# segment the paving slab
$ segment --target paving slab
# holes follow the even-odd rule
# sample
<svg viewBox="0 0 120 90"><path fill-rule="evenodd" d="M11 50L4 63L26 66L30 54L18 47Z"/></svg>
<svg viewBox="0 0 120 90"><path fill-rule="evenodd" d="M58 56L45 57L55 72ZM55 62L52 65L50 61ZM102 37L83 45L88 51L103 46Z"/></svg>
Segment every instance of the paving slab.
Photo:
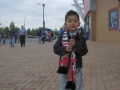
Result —
<svg viewBox="0 0 120 90"><path fill-rule="evenodd" d="M16 46L11 48L9 44L1 45L0 46L0 90L59 90L59 75L60 74L56 73L58 66L58 62L59 56L55 55L53 52L53 46L55 42L55 40L52 42L47 42L44 44L38 44L38 42L32 42L26 43L26 47L20 47L20 44L16 44L14 45ZM88 54L83 57L83 90L120 90L120 43L111 43L95 42L87 41L88 49L89 50Z"/></svg>

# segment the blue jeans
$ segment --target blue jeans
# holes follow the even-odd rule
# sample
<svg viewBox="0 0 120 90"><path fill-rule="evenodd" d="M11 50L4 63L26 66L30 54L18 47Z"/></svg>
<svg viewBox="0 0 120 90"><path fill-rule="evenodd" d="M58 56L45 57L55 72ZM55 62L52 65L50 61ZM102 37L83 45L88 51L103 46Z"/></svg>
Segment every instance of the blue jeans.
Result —
<svg viewBox="0 0 120 90"><path fill-rule="evenodd" d="M81 68L77 68L76 71L76 83L75 81L76 86L76 90L82 90L82 83L83 85L82 76L82 69ZM65 74L60 74L60 89L58 90L71 90L69 89L65 89L66 83L67 83L67 79L68 77L67 76L69 75Z"/></svg>
<svg viewBox="0 0 120 90"><path fill-rule="evenodd" d="M11 46L14 46L15 39L14 35L13 37L10 37L10 42Z"/></svg>
<svg viewBox="0 0 120 90"><path fill-rule="evenodd" d="M39 43L41 43L41 36L37 37L39 38Z"/></svg>

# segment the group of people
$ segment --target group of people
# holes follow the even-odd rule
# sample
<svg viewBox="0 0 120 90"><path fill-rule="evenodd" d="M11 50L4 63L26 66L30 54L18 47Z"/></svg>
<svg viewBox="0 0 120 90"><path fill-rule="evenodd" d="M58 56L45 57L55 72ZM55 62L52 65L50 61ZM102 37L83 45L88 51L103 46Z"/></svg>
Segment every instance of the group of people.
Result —
<svg viewBox="0 0 120 90"><path fill-rule="evenodd" d="M54 35L52 31L47 31L41 28L40 27L37 33L38 37L39 41L38 39L40 45L42 41L44 45L45 41L49 41L49 42L53 41L53 39Z"/></svg>
<svg viewBox="0 0 120 90"><path fill-rule="evenodd" d="M87 45L86 42L86 37L84 35L83 29L81 28L78 29L79 26L80 28L80 21L78 13L75 11L71 10L67 12L65 16L65 22L64 24L67 29L68 30L60 30L60 35L58 39L55 43L53 47L54 53L60 56L59 61L59 66L57 72L58 73L60 74L60 81L59 90L82 90L83 81L82 78L82 69L83 65L82 60L82 56L86 55L88 51ZM41 43L41 38L44 44L46 38L48 35L48 41L51 41L52 33L53 32L46 32L46 31L39 28L38 35L39 39L39 43ZM22 27L19 31L21 46L25 46L25 42L26 30ZM11 47L14 47L14 42L15 32L12 27L11 30L10 29L9 34L11 42Z"/></svg>
<svg viewBox="0 0 120 90"><path fill-rule="evenodd" d="M6 42L7 36L5 33L2 35L0 35L0 45L2 40L3 42L3 46ZM18 44L20 42L20 38L18 34L19 33L15 33L15 38L14 36L15 40L14 40L16 44L18 40ZM10 40L9 45L11 42Z"/></svg>
<svg viewBox="0 0 120 90"><path fill-rule="evenodd" d="M84 31L82 27L78 27L77 32L78 30L78 33L86 37L86 33ZM60 28L59 33L61 35L65 34L63 33L67 31L67 29L66 28L62 29L64 28Z"/></svg>
<svg viewBox="0 0 120 90"><path fill-rule="evenodd" d="M20 31L19 29L18 35L17 32L16 33L14 29L11 25L10 28L10 29L8 33L10 41L11 48L12 46L13 48L16 42L17 44L17 37L18 39L18 44L20 42L22 48L22 46L25 46L25 40L26 34L26 30L22 24ZM20 41L19 40L20 38Z"/></svg>

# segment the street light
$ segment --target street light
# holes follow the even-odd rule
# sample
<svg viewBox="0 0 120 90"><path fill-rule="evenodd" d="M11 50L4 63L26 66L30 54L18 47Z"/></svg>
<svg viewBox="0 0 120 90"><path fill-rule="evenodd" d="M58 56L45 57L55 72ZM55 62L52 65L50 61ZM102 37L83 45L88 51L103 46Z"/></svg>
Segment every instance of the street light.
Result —
<svg viewBox="0 0 120 90"><path fill-rule="evenodd" d="M39 3L36 5L42 5L43 7L43 28L45 28L45 24L44 17L44 10L45 4L39 4Z"/></svg>
<svg viewBox="0 0 120 90"><path fill-rule="evenodd" d="M24 17L24 29L25 27L25 18L26 18L28 17Z"/></svg>

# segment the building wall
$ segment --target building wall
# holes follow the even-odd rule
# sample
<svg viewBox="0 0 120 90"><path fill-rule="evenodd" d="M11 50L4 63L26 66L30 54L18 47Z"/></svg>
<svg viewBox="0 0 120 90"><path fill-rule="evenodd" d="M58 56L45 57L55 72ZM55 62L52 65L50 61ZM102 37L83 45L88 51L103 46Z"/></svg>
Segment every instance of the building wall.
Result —
<svg viewBox="0 0 120 90"><path fill-rule="evenodd" d="M96 14L97 13L94 12L90 13L91 21L91 27L90 30L91 28L90 37L91 42L92 41L96 41Z"/></svg>
<svg viewBox="0 0 120 90"><path fill-rule="evenodd" d="M92 33L91 31L91 40L94 41L94 40L102 42L120 42L120 32L117 30L109 30L108 25L109 27L108 18L108 10L113 8L118 7L118 0L95 0L97 1L96 4L97 8L95 14L93 13L95 12L91 12L91 23L94 23L94 24L92 24L91 29ZM95 26L94 25L95 23Z"/></svg>

